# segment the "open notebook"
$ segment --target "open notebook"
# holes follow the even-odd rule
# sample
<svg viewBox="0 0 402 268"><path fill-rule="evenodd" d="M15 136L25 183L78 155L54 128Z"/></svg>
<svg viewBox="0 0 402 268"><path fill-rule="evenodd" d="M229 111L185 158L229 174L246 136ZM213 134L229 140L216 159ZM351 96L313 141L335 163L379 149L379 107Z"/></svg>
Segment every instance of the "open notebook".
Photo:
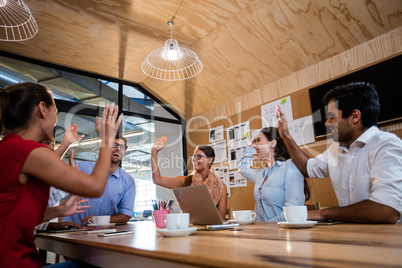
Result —
<svg viewBox="0 0 402 268"><path fill-rule="evenodd" d="M214 203L211 195L206 185L199 185L195 186L184 187L173 189L173 191L176 197L180 207L183 213L190 213L190 223L193 224L200 225L223 224L223 222L217 209Z"/></svg>

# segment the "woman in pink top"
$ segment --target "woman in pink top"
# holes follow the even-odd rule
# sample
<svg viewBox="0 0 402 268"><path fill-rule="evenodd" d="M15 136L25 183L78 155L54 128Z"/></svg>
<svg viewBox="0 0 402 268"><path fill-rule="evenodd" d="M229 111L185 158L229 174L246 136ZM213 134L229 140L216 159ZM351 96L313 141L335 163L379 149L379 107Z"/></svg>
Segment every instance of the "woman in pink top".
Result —
<svg viewBox="0 0 402 268"><path fill-rule="evenodd" d="M0 91L0 132L5 129L7 134L0 142L0 249L0 267L42 267L33 239L34 227L41 222L48 200L50 185L74 194L91 197L100 197L103 193L107 180L110 167L110 159L115 135L123 116L118 117L118 107L113 104L105 106L101 121L97 119L101 142L98 161L92 174L86 174L68 165L39 141L52 139L53 130L57 122L57 109L49 88L33 83L20 83Z"/></svg>
<svg viewBox="0 0 402 268"><path fill-rule="evenodd" d="M151 165L153 182L158 185L171 189L188 186L203 184L207 185L213 200L219 212L222 219L225 219L227 208L227 190L225 184L223 184L219 177L210 170L215 158L215 154L214 149L210 146L198 146L195 150L192 159L194 172L187 176L165 177L161 176L158 163L158 152L166 146L167 139L165 136L158 139L154 144L151 151Z"/></svg>

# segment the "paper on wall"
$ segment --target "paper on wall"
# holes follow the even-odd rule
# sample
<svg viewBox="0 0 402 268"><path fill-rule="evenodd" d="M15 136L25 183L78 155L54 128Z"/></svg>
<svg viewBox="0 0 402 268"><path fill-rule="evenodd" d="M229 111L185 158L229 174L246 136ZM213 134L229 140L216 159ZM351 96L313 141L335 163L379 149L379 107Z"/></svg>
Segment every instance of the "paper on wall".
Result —
<svg viewBox="0 0 402 268"><path fill-rule="evenodd" d="M224 138L223 132L224 130L223 125L217 127L209 129L209 143L210 143L223 140Z"/></svg>
<svg viewBox="0 0 402 268"><path fill-rule="evenodd" d="M285 114L288 121L292 121L293 119L291 100L290 96L288 96L275 101L271 102L262 106L261 107L261 111L262 127L277 127L278 123L276 115L276 105L279 105L284 114Z"/></svg>
<svg viewBox="0 0 402 268"><path fill-rule="evenodd" d="M226 141L224 140L222 141L221 141L210 144L210 146L214 149L215 153L215 159L214 163L218 163L227 161L226 146Z"/></svg>
<svg viewBox="0 0 402 268"><path fill-rule="evenodd" d="M227 166L221 166L213 168L214 173L217 175L226 186L227 192L227 197L230 197L230 191L229 174L229 167Z"/></svg>
<svg viewBox="0 0 402 268"><path fill-rule="evenodd" d="M315 138L314 133L312 115L301 118L288 122L288 124L289 132L295 141L298 146L315 142Z"/></svg>
<svg viewBox="0 0 402 268"><path fill-rule="evenodd" d="M247 121L236 125L232 127L227 128L227 135L228 157L230 169L238 169L238 162L242 156L245 147L249 145L250 139L250 131L249 122Z"/></svg>
<svg viewBox="0 0 402 268"><path fill-rule="evenodd" d="M242 187L246 187L247 185L247 179L241 175L238 171L233 171L229 173L229 175L230 187L233 188Z"/></svg>
<svg viewBox="0 0 402 268"><path fill-rule="evenodd" d="M256 130L252 131L252 138L255 138L261 131L261 129Z"/></svg>

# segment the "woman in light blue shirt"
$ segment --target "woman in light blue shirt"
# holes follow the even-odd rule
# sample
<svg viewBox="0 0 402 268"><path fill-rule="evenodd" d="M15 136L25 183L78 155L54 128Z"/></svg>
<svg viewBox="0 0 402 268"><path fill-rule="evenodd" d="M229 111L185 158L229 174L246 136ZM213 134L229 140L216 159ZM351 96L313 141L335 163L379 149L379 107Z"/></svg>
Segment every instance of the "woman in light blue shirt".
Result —
<svg viewBox="0 0 402 268"><path fill-rule="evenodd" d="M306 200L308 200L310 195L308 186L303 175L291 160L285 145L278 132L277 128L270 127L263 128L257 136L251 140L249 146L244 149L243 156L240 160L239 173L254 183L255 183L254 196L256 202L255 206L255 210L257 221L286 221L283 211L283 207L288 206L297 206L304 205ZM267 165L261 169L253 169L249 167L252 165L254 152L260 161L266 161Z"/></svg>

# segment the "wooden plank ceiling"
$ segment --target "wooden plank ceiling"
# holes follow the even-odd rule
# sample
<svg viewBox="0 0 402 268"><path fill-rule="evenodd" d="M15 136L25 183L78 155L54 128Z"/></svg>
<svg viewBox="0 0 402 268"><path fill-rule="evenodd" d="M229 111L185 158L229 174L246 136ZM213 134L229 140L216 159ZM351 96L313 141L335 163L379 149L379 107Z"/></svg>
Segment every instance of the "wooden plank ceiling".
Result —
<svg viewBox="0 0 402 268"><path fill-rule="evenodd" d="M402 0L216 0L184 0L175 18L173 37L178 40L180 46L189 48L196 52L205 67L199 75L186 81L172 82L160 81L146 76L141 70L141 64L150 52L162 46L170 36L168 22L172 17L183 0L25 0L39 25L39 32L33 39L23 42L0 42L1 50L61 65L139 83L161 100L171 105L186 118L202 113L226 102L232 98L240 96L299 70L333 56L385 33L402 26Z"/></svg>

